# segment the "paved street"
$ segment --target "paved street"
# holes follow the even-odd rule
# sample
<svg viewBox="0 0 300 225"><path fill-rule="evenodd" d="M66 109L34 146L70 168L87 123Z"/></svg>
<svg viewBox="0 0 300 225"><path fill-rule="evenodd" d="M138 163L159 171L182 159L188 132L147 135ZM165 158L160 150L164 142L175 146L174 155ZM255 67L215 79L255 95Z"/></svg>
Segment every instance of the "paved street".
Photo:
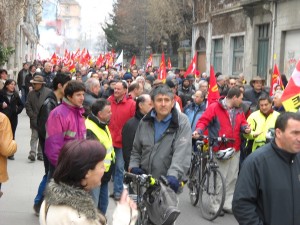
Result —
<svg viewBox="0 0 300 225"><path fill-rule="evenodd" d="M38 161L31 163L27 158L29 150L29 144L31 132L29 126L29 120L24 110L19 117L19 124L17 129L16 138L18 145L18 150L15 156L15 161L8 161L9 176L10 178L8 182L2 184L2 190L4 193L0 201L0 225L38 225L38 218L34 215L33 208L33 200L36 194L38 186L44 171L42 162ZM185 190L180 196L180 204L181 214L175 225L200 225L213 224L236 225L237 223L233 215L225 214L225 216L217 219L213 222L209 222L201 218L199 210L199 207L193 207L190 203L186 187ZM115 202L111 201L108 212L109 221L113 210L115 206Z"/></svg>

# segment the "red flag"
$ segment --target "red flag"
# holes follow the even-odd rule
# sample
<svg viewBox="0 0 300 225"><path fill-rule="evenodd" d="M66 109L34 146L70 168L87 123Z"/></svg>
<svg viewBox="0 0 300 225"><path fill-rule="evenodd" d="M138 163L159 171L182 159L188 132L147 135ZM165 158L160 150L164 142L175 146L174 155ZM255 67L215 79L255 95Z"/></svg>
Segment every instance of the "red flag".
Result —
<svg viewBox="0 0 300 225"><path fill-rule="evenodd" d="M136 56L134 54L131 60L130 65L131 66L136 65Z"/></svg>
<svg viewBox="0 0 300 225"><path fill-rule="evenodd" d="M300 60L299 60L286 87L281 98L283 105L286 111L292 111L299 110L300 106Z"/></svg>
<svg viewBox="0 0 300 225"><path fill-rule="evenodd" d="M76 53L74 54L74 58L75 62L79 62L80 60L80 49L77 49Z"/></svg>
<svg viewBox="0 0 300 225"><path fill-rule="evenodd" d="M147 61L146 67L147 69L150 65L151 67L153 62L152 55L151 53Z"/></svg>
<svg viewBox="0 0 300 225"><path fill-rule="evenodd" d="M189 66L184 75L184 77L185 77L190 74L195 74L196 67L197 61L197 52L196 52Z"/></svg>
<svg viewBox="0 0 300 225"><path fill-rule="evenodd" d="M87 50L84 48L81 54L80 64L84 66L88 66L90 62L91 57L88 51L89 50Z"/></svg>
<svg viewBox="0 0 300 225"><path fill-rule="evenodd" d="M96 62L96 65L100 67L103 66L104 62L104 56L101 54L100 54Z"/></svg>
<svg viewBox="0 0 300 225"><path fill-rule="evenodd" d="M271 79L270 93L270 96L273 96L274 95L276 86L280 85L282 88L283 90L284 88L279 70L277 64L275 64L274 67L274 69Z"/></svg>
<svg viewBox="0 0 300 225"><path fill-rule="evenodd" d="M54 65L56 65L58 61L58 57L57 57L56 53L53 53L52 58L51 56L50 62Z"/></svg>
<svg viewBox="0 0 300 225"><path fill-rule="evenodd" d="M77 72L76 71L75 63L73 59L70 59L68 68L71 73Z"/></svg>
<svg viewBox="0 0 300 225"><path fill-rule="evenodd" d="M169 56L168 59L168 69L171 70L172 70L172 66L171 61Z"/></svg>
<svg viewBox="0 0 300 225"><path fill-rule="evenodd" d="M219 93L217 84L215 75L213 66L211 64L210 69L210 74L209 83L208 96L207 100L208 98L208 105L212 104L211 103L216 101L220 98L220 94Z"/></svg>
<svg viewBox="0 0 300 225"><path fill-rule="evenodd" d="M166 77L166 70L165 57L164 53L162 53L160 66L159 71L158 80L162 80L165 81Z"/></svg>
<svg viewBox="0 0 300 225"><path fill-rule="evenodd" d="M65 51L63 59L62 58L63 63L65 66L69 66L70 62L69 63L70 59L70 51L69 53L67 49L65 49Z"/></svg>

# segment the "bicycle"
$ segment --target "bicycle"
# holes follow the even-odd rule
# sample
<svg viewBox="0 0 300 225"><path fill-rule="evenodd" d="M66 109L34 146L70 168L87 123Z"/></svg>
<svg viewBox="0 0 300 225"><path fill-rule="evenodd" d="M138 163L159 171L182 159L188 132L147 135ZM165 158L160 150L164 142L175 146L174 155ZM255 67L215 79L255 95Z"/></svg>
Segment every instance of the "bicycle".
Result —
<svg viewBox="0 0 300 225"><path fill-rule="evenodd" d="M208 154L207 153L204 149L204 145L206 144L204 140L197 140L195 144L196 144L196 151L192 151L192 157L191 164L188 176L188 184L190 200L193 206L196 206L199 200L200 181L203 175L204 168L206 163Z"/></svg>
<svg viewBox="0 0 300 225"><path fill-rule="evenodd" d="M235 140L231 138L226 138L225 136L221 137L208 137L203 135L199 140L206 140L209 144L209 148L207 158L207 162L202 176L200 180L199 189L200 210L203 217L208 220L211 221L217 218L220 214L223 208L225 200L226 190L225 181L223 176L219 170L217 162L214 159L215 154L212 148L217 144L225 144L229 142L233 142ZM224 157L228 153L230 154L225 157L231 157L234 152L234 148L229 148L225 150L221 150L216 153L219 157Z"/></svg>
<svg viewBox="0 0 300 225"><path fill-rule="evenodd" d="M138 211L138 217L136 225L155 225L151 221L153 214L151 218L151 212L147 208L147 202L152 202L152 203L156 201L155 196L158 192L156 191L158 187L162 188L160 182L167 186L168 186L168 182L166 178L162 175L158 180L149 175L144 174L140 175L132 174L125 171L124 178L125 183L130 183L134 185L135 183L135 188L136 194L129 194L130 197L136 202ZM164 215L159 217L164 220L164 224L172 224L177 218L180 213L180 211L176 209L172 208L172 213L164 213ZM176 195L172 190L172 192L176 197ZM147 190L142 190L144 188Z"/></svg>

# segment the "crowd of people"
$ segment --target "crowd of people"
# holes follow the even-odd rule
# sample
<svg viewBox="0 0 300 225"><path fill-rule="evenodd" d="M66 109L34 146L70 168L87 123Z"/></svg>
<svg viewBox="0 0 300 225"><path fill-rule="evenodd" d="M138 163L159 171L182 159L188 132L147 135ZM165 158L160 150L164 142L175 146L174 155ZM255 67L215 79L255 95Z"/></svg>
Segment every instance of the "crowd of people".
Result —
<svg viewBox="0 0 300 225"><path fill-rule="evenodd" d="M168 71L165 81L157 79L158 71L150 65L145 71L134 65L119 69L91 66L78 66L76 74L72 74L63 66L37 62L32 64L25 63L18 74L17 81L8 78L7 70L0 70L0 116L1 128L0 161L0 185L8 179L6 168L6 158L13 160L17 157L16 153L15 133L18 122L18 116L24 107L30 120L31 136L28 158L32 163L36 160L44 161L45 174L41 179L34 202L34 211L40 218L40 224L55 224L57 220L82 224L106 224L106 215L109 199L120 202L114 214L114 224L125 224L121 218L126 218L126 224L134 224L136 217L136 206L123 189L124 170L136 174L150 174L156 178L164 176L175 193L180 193L181 184L186 181L195 141L200 135L207 134L212 137L223 136L236 139L234 143L214 147L215 152L231 146L236 150L230 159L216 159L226 184L226 198L221 217L226 213L233 213L240 224L298 224L300 220L298 213L300 207L296 200L300 189L299 175L300 167L300 125L300 116L296 113L285 112L281 99L284 87L278 85L273 96L269 96L269 92L262 77L258 76L253 77L248 85L243 74L236 76L227 76L219 72L215 75L220 98L208 105L209 78L206 73L184 75L185 71L177 69ZM274 130L275 138L268 144L266 136L270 129ZM113 180L113 192L109 194L108 183ZM274 166L279 173L273 172Z"/></svg>

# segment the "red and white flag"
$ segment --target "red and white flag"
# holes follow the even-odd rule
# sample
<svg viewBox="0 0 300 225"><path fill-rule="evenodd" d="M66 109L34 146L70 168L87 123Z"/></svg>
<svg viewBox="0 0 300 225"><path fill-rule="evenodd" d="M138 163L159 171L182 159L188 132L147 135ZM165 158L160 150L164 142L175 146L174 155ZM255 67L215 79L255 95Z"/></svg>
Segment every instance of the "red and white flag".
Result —
<svg viewBox="0 0 300 225"><path fill-rule="evenodd" d="M283 90L284 88L279 70L277 64L274 65L274 70L271 78L271 82L270 91L269 95L272 96L273 96L275 92L275 89L279 84Z"/></svg>
<svg viewBox="0 0 300 225"><path fill-rule="evenodd" d="M300 106L300 60L299 60L296 65L296 66L288 83L286 87L281 98L283 105L286 111L295 111L299 110Z"/></svg>
<svg viewBox="0 0 300 225"><path fill-rule="evenodd" d="M153 62L152 55L151 53L148 59L146 64L146 68L149 68L147 67L152 66Z"/></svg>
<svg viewBox="0 0 300 225"><path fill-rule="evenodd" d="M197 52L196 52L189 66L184 75L184 77L185 77L190 74L193 74L194 75L196 70L197 60Z"/></svg>

